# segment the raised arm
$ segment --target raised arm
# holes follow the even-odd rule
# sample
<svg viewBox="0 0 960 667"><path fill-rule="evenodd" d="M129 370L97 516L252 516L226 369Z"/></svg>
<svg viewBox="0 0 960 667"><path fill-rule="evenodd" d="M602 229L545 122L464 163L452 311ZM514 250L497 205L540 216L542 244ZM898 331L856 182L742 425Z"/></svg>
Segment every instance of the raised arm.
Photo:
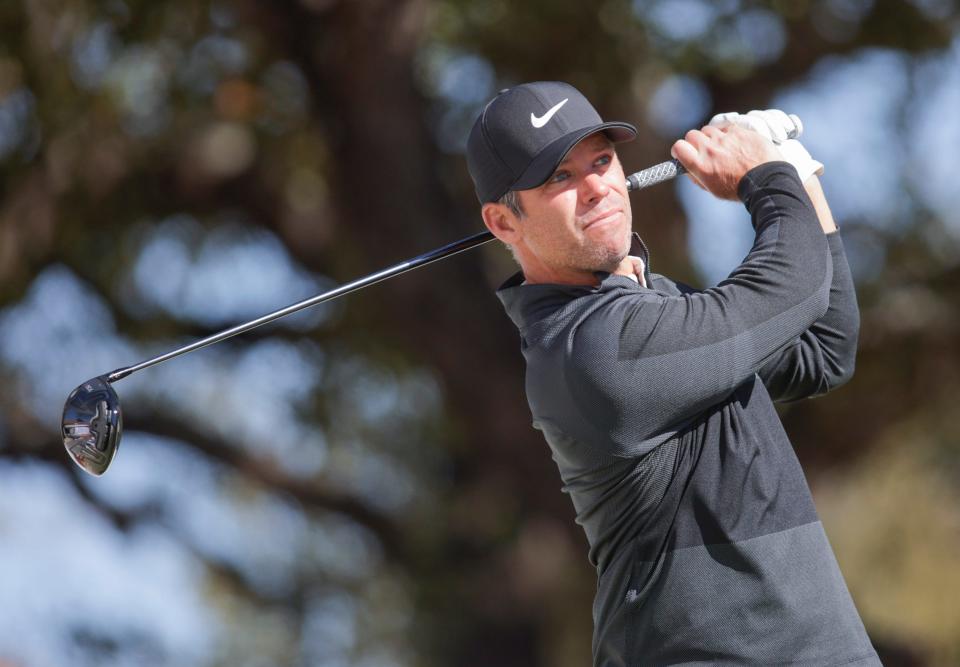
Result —
<svg viewBox="0 0 960 667"><path fill-rule="evenodd" d="M630 437L656 438L718 403L755 374L788 343L804 333L827 312L832 275L827 242L811 202L792 166L782 161L767 161L734 181L737 172L724 162L724 150L740 150L740 144L766 140L735 126L724 131L713 128L688 134L687 141L675 146L675 154L699 183L719 197L739 196L748 209L756 233L754 245L742 264L725 280L710 290L670 297L653 291L634 291L610 301L577 326L569 347L577 376L568 384L577 395L574 402L588 410L587 419L598 426L597 438L602 426L616 443L630 447ZM633 382L636 391L621 391L618 382Z"/></svg>
<svg viewBox="0 0 960 667"><path fill-rule="evenodd" d="M775 401L789 401L821 395L849 380L854 372L860 318L853 281L844 251L844 247L817 176L812 176L803 184L816 210L822 228L827 235L833 272L828 311L806 331L790 342L765 364L758 373Z"/></svg>

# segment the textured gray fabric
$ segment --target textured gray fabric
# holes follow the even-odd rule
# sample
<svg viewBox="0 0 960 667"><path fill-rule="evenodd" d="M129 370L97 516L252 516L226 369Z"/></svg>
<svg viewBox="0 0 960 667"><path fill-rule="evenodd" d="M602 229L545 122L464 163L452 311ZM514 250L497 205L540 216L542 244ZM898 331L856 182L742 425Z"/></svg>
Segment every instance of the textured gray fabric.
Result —
<svg viewBox="0 0 960 667"><path fill-rule="evenodd" d="M795 171L784 163L769 163L753 170L741 181L739 194L750 212L757 237L743 263L719 286L699 291L649 272L649 255L637 236L631 253L645 258L647 288L623 276L600 273L598 286L524 285L518 273L497 292L518 328L527 365L526 391L535 427L543 431L590 544L589 558L599 577L594 609L594 665L602 667L672 664L879 664L818 520L804 476L772 403L821 394L852 375L859 323L855 295L839 234L824 235Z"/></svg>
<svg viewBox="0 0 960 667"><path fill-rule="evenodd" d="M664 574L656 578L649 596L653 599L670 599L673 603L666 608L652 609L629 589L624 607L625 625L637 627L630 640L629 654L641 657L643 664L679 664L702 660L721 660L729 663L780 664L788 658L791 664L815 667L871 657L874 653L841 576L819 521L731 544L698 545L667 552L658 567ZM690 579L686 573L702 573L708 575Z"/></svg>

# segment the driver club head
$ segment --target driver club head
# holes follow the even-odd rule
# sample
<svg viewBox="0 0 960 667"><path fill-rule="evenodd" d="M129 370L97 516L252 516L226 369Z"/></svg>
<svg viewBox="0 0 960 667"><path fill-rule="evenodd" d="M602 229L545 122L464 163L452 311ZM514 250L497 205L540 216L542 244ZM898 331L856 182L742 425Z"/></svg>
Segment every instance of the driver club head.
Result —
<svg viewBox="0 0 960 667"><path fill-rule="evenodd" d="M92 475L99 476L105 472L116 454L122 433L122 416L118 395L103 375L87 381L76 388L69 396L65 404L62 419L62 435L65 448L76 464Z"/></svg>

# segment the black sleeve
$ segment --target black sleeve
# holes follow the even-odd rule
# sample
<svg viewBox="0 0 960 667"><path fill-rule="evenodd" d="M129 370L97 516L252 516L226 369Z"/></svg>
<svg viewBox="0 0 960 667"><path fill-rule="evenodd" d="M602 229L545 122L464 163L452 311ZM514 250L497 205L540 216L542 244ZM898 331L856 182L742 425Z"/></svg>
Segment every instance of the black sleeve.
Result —
<svg viewBox="0 0 960 667"><path fill-rule="evenodd" d="M833 267L833 276L830 288L829 307L825 315L818 320L806 331L786 345L761 368L759 374L774 401L789 401L823 394L849 380L854 371L860 320L854 285L839 232L827 235Z"/></svg>
<svg viewBox="0 0 960 667"><path fill-rule="evenodd" d="M695 293L671 296L640 290L612 300L579 325L568 347L571 387L581 415L597 427L648 438L696 416L723 399L762 368L791 341L802 335L828 311L832 272L827 239L795 170L784 161L759 165L742 179L738 193L751 215L756 234L753 246L741 265L717 286Z"/></svg>

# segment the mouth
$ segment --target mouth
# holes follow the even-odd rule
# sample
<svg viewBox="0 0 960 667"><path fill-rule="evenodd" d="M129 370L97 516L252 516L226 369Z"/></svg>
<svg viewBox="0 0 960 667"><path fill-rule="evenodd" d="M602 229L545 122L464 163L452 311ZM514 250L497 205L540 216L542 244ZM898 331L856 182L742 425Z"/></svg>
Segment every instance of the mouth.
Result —
<svg viewBox="0 0 960 667"><path fill-rule="evenodd" d="M592 219L583 226L584 231L592 227L605 224L613 221L617 215L621 213L620 209L615 208L607 211Z"/></svg>

